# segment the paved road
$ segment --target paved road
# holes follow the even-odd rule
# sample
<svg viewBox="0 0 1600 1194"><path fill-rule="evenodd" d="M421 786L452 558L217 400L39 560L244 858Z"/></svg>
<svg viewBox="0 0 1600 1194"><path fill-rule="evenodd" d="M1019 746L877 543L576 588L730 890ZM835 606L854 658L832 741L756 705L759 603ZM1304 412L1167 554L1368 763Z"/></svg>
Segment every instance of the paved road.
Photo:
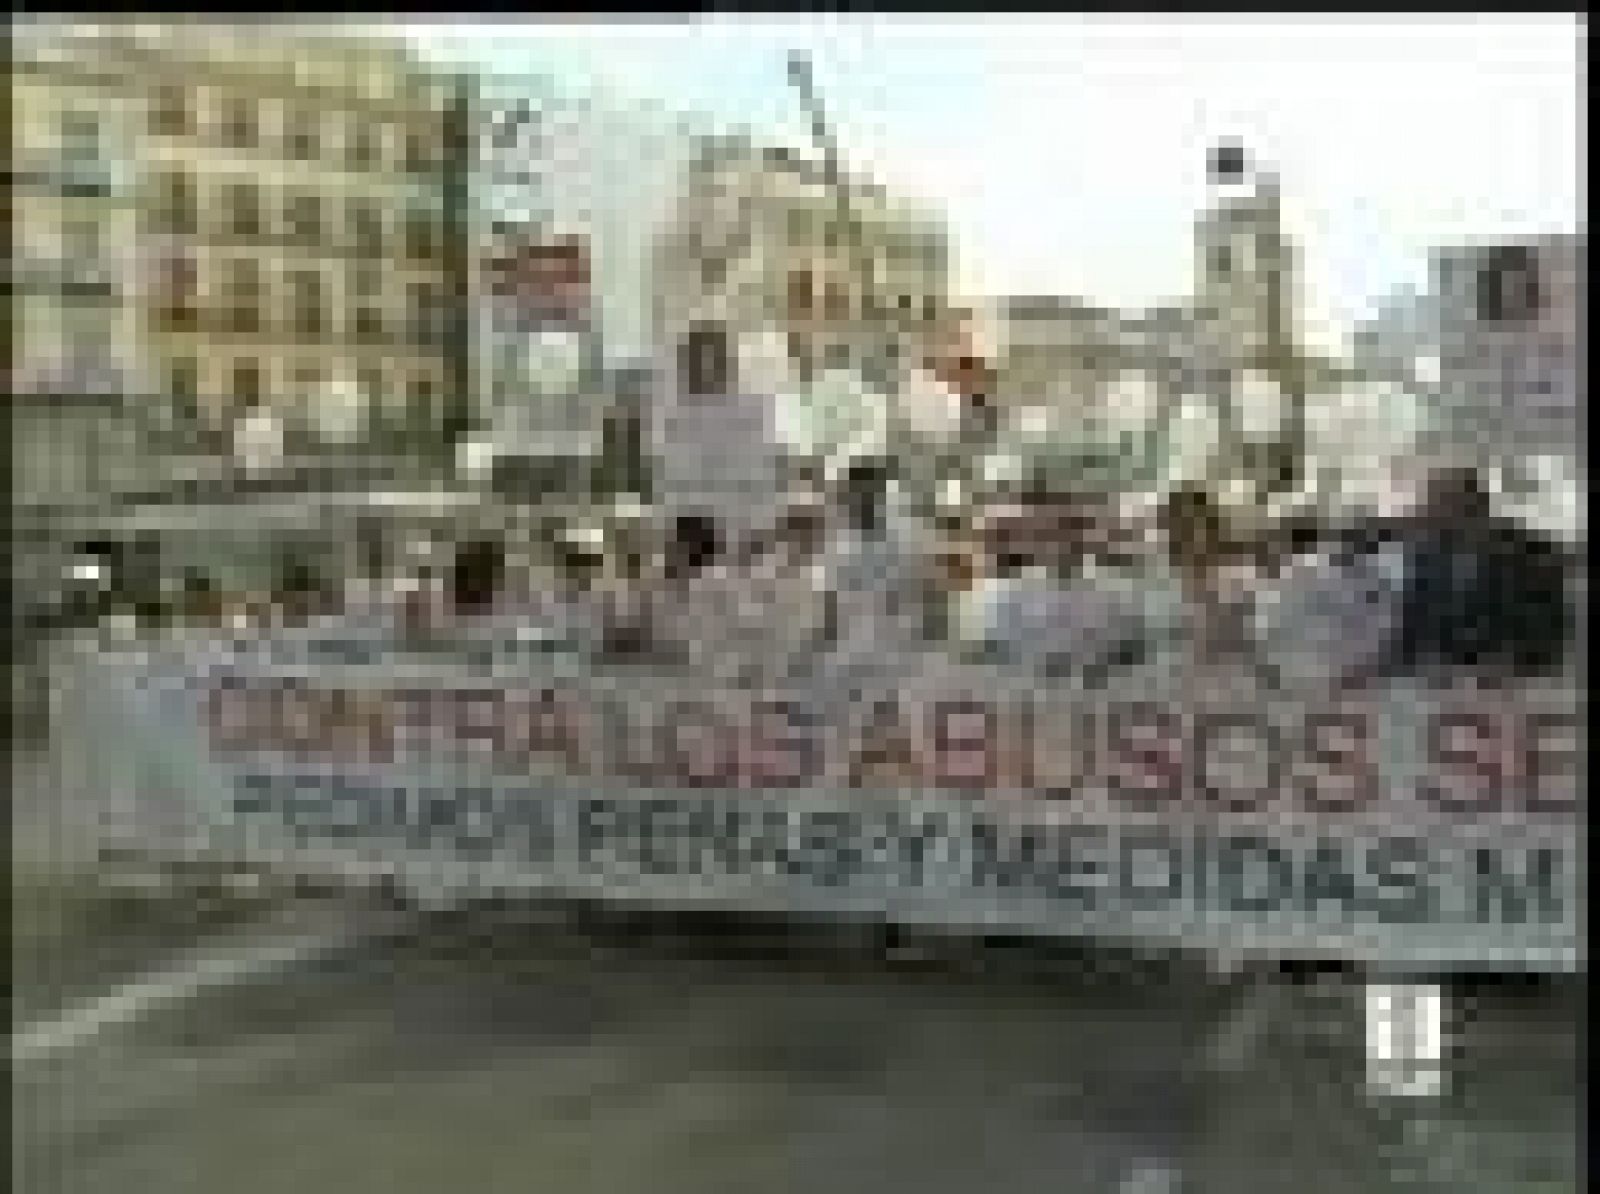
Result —
<svg viewBox="0 0 1600 1194"><path fill-rule="evenodd" d="M1036 950L900 963L811 938L780 943L769 929L715 938L521 925L501 919L426 926L269 979L213 993L17 1068L19 1189L37 1194L487 1191L610 1194L742 1191L1106 1192L1196 1190L1363 1194L1382 1190L1577 1191L1578 993L1492 993L1464 1003L1457 1081L1451 1095L1396 1118L1365 1097L1348 989L1284 984L1227 1016L1192 972L1089 955L1043 964Z"/></svg>

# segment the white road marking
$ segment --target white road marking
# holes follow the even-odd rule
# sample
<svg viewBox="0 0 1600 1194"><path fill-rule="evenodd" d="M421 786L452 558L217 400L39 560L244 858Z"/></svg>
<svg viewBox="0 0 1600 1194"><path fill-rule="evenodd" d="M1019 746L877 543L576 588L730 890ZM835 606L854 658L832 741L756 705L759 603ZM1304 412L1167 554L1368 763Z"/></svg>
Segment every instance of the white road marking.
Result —
<svg viewBox="0 0 1600 1194"><path fill-rule="evenodd" d="M1268 975L1245 979L1247 983L1231 1013L1211 1038L1208 1051L1208 1061L1212 1067L1224 1070L1238 1070L1244 1068L1255 1054L1258 1045L1275 1021L1286 1010L1288 993L1283 983Z"/></svg>
<svg viewBox="0 0 1600 1194"><path fill-rule="evenodd" d="M308 962L376 935L381 930L368 922L263 942L247 948L191 956L187 961L125 985L111 993L80 1004L45 1023L26 1026L12 1034L12 1063L21 1065L91 1041L107 1029L127 1026L154 1012L179 1005L213 989L246 983Z"/></svg>
<svg viewBox="0 0 1600 1194"><path fill-rule="evenodd" d="M1163 1162L1155 1161L1145 1161L1136 1165L1125 1174L1117 1188L1117 1194L1173 1194L1181 1188L1182 1176L1179 1170Z"/></svg>

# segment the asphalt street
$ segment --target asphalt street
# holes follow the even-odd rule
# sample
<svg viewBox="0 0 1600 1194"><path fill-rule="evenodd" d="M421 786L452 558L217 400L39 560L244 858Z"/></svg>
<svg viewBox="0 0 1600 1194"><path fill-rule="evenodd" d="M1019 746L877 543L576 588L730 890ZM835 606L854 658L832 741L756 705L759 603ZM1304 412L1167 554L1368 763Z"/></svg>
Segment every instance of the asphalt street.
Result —
<svg viewBox="0 0 1600 1194"><path fill-rule="evenodd" d="M815 930L782 937L772 926L677 927L655 920L575 922L481 909L466 915L393 923L287 967L189 994L15 1063L18 1189L41 1194L484 1190L512 1192L975 1191L1578 1191L1581 991L1490 988L1455 999L1452 1085L1442 1098L1394 1102L1366 1092L1355 992L1347 982L1277 980L1229 995L1184 964L945 942L923 957L885 956L875 944ZM216 957L239 953L265 933L246 918L194 930ZM304 926L361 925L361 912L305 914ZM131 976L105 973L108 991Z"/></svg>

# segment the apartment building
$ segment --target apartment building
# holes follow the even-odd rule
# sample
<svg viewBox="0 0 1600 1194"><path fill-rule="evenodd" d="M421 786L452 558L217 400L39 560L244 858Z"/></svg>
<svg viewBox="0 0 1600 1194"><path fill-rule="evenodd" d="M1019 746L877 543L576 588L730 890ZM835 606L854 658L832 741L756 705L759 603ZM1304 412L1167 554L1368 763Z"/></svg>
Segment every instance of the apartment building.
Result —
<svg viewBox="0 0 1600 1194"><path fill-rule="evenodd" d="M849 178L836 186L823 167L801 155L737 135L700 137L656 246L652 275L652 335L658 372L650 435L666 488L702 505L717 505L719 517L742 523L760 515L759 496L775 487L785 453L777 439L814 384L849 376L866 402L903 388L948 320L950 252L946 231L938 220L877 188Z"/></svg>
<svg viewBox="0 0 1600 1194"><path fill-rule="evenodd" d="M19 504L54 507L92 494L140 484L151 470L140 448L142 409L137 397L150 391L137 272L138 177L144 123L125 74L108 68L51 22L20 21L14 25L9 80L13 108L9 201L13 251L7 272L10 325L7 383L14 493Z"/></svg>
<svg viewBox="0 0 1600 1194"><path fill-rule="evenodd" d="M745 344L740 355L757 353L755 343L777 332L794 372L801 377L841 363L879 374L892 365L883 355L888 344L904 348L947 317L951 255L947 231L934 216L859 180L845 179L846 203L822 166L801 155L735 135L702 138L684 179L677 207L660 240L655 276L657 344L679 343L691 325L720 323ZM910 356L891 367L904 368L915 358Z"/></svg>
<svg viewBox="0 0 1600 1194"><path fill-rule="evenodd" d="M450 75L421 67L404 45L321 26L237 23L172 27L122 26L103 51L131 72L142 111L139 250L147 365L174 426L223 437L242 413L265 406L282 419L289 443L313 444L439 426L463 372L458 313L462 266L451 240L458 209L460 86Z"/></svg>
<svg viewBox="0 0 1600 1194"><path fill-rule="evenodd" d="M143 129L127 80L57 37L48 26L30 26L19 32L10 74L12 109L11 215L14 250L9 272L14 337L8 391L26 395L118 395L139 389L142 383L141 328L136 290L137 181Z"/></svg>
<svg viewBox="0 0 1600 1194"><path fill-rule="evenodd" d="M1567 234L1441 249L1434 257L1434 280L1439 309L1440 387L1451 434L1462 448L1484 457L1516 454L1577 456L1581 453L1583 407L1580 388L1583 369L1586 238Z"/></svg>

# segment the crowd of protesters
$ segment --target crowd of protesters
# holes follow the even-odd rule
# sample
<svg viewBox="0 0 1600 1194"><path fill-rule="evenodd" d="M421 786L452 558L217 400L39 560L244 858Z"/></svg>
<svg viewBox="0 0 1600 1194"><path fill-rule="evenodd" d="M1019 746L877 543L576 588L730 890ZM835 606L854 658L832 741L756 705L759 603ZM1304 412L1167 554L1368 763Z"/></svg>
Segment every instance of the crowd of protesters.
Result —
<svg viewBox="0 0 1600 1194"><path fill-rule="evenodd" d="M704 514L685 512L661 521L639 510L632 519L549 540L539 559L519 558L495 535L472 537L427 560L396 566L374 547L347 578L328 577L306 557L284 556L273 592L243 599L223 595L200 574L186 574L177 596L179 618L263 632L330 618L387 625L404 638L448 637L462 626L535 628L602 659L729 669L793 668L820 657L857 658L931 650L1093 677L1179 645L1175 656L1203 665L1229 660L1348 685L1439 673L1508 677L1552 674L1568 664L1577 627L1577 552L1494 511L1486 485L1470 470L1440 470L1410 515L1332 525L1316 518L1282 519L1267 529L1244 534L1205 487L1180 485L1155 510L1133 517L1105 498L1035 486L953 517L918 521L896 513L892 475L881 463L863 462L827 485L814 475L800 479L765 532L737 539Z"/></svg>

